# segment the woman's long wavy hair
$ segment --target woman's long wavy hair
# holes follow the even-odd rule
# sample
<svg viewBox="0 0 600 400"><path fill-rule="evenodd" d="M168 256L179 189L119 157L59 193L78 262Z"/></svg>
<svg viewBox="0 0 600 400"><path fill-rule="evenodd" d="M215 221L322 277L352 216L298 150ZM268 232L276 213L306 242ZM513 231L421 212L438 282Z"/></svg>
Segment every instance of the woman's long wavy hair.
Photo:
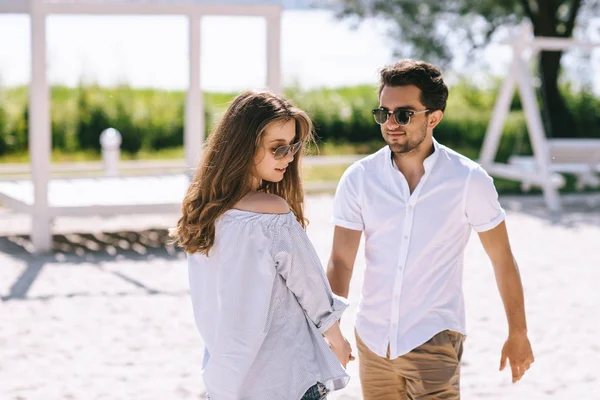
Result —
<svg viewBox="0 0 600 400"><path fill-rule="evenodd" d="M223 213L232 208L252 189L254 157L262 143L263 134L268 124L275 122L295 121L296 133L295 141L303 141L303 151L307 148L306 144L314 142L314 130L312 122L306 113L279 96L266 91L246 91L235 98L207 140L198 169L184 199L182 207L182 215L171 234L175 242L189 254L197 253L208 254L215 241L215 222ZM301 225L306 228L307 221L304 217L304 197L300 167L300 151L288 166L283 178L280 182L262 182L259 191L275 194L285 199Z"/></svg>

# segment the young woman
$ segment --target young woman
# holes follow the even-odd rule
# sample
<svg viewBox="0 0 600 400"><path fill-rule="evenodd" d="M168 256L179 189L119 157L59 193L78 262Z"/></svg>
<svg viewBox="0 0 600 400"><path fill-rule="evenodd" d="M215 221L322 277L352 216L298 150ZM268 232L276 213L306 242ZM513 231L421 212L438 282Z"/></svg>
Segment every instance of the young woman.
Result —
<svg viewBox="0 0 600 400"><path fill-rule="evenodd" d="M306 223L303 212L303 191L299 166L300 148L313 140L313 125L307 114L280 97L268 92L250 91L236 97L208 139L201 163L183 203L182 216L172 234L187 253L191 296L196 324L205 344L203 375L209 398L214 400L265 399L292 400L324 399L329 391L344 388L349 379L344 369L351 356L349 345L341 333L338 321L347 305L346 300L332 293L320 261L304 230Z"/></svg>

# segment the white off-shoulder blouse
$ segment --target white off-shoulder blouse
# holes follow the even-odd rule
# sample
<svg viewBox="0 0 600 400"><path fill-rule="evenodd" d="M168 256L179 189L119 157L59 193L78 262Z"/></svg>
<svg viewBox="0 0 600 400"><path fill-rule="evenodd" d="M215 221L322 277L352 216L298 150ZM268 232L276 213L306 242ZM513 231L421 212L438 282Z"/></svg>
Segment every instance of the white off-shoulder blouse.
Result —
<svg viewBox="0 0 600 400"><path fill-rule="evenodd" d="M286 214L267 214L231 209L216 221L215 244L207 256L200 254L188 255L190 291L196 324L205 344L203 367L203 379L211 400L250 400L276 399L299 400L307 390L318 382L325 384L332 391L347 386L349 377L321 335L334 324L348 305L347 300L332 293L322 265L307 235L291 211Z"/></svg>

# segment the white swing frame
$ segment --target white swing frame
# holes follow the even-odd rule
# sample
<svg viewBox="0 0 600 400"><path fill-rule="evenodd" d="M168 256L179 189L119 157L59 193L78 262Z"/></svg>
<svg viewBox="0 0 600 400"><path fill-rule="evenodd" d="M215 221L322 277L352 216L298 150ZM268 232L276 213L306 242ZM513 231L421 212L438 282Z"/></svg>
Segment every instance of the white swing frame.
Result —
<svg viewBox="0 0 600 400"><path fill-rule="evenodd" d="M525 24L510 38L504 42L512 47L512 62L509 72L502 85L493 110L492 117L488 126L478 162L493 176L520 181L524 190L529 190L532 186L541 187L544 199L549 210L557 211L561 209L559 190L565 183L563 173L575 174L578 178L577 188L581 189L586 186L600 187L600 180L597 175L600 171L600 139L559 139L547 138L536 97L532 76L527 65L528 58L535 56L540 50L563 50L573 48L591 49L600 47L600 43L593 43L563 38L533 36L530 24ZM533 152L533 156L528 157L518 156L511 157L508 164L494 162L497 153L504 125L508 116L513 95L517 88L520 95Z"/></svg>

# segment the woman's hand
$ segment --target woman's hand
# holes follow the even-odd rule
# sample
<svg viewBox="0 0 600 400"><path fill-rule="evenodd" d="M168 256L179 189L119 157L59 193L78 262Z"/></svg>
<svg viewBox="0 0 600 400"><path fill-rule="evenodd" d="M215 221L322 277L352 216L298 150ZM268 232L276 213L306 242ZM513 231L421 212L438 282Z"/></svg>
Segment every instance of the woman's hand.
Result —
<svg viewBox="0 0 600 400"><path fill-rule="evenodd" d="M343 367L346 368L347 363L355 359L351 354L352 350L351 346L347 339L343 336L340 329L339 322L336 322L332 327L325 332L324 337L330 348L336 356L340 362Z"/></svg>

